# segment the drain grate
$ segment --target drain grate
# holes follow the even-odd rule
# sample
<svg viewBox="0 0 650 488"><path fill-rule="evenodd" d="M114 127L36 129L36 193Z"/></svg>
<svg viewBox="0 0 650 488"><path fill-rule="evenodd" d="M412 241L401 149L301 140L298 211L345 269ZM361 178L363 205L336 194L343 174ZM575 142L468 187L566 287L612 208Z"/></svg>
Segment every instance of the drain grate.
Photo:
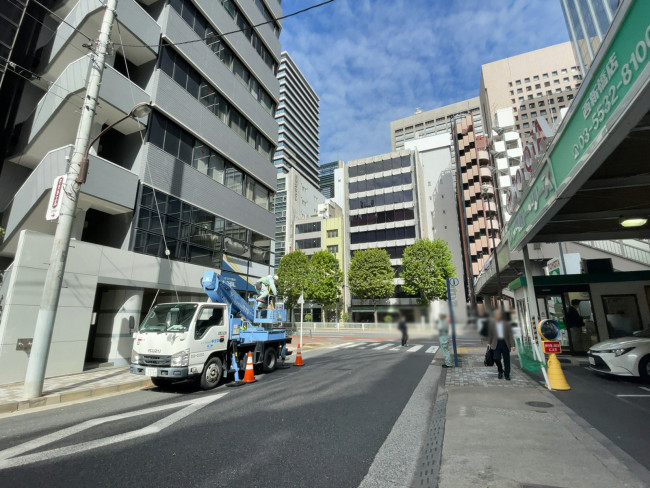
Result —
<svg viewBox="0 0 650 488"><path fill-rule="evenodd" d="M526 402L526 405L533 407L540 408L549 408L553 407L553 404L546 402L532 401L528 401L530 402ZM528 486L533 487L536 485L525 485Z"/></svg>
<svg viewBox="0 0 650 488"><path fill-rule="evenodd" d="M413 487L428 488L436 488L438 485L438 480L441 462L446 412L447 393L438 395L434 406L431 423L426 438L426 443L419 459L417 471L412 484Z"/></svg>

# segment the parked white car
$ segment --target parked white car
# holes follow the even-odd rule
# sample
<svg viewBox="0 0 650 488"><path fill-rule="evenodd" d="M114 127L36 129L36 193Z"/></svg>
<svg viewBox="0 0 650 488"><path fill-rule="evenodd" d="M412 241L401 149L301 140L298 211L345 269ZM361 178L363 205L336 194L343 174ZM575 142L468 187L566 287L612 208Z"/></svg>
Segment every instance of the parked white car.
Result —
<svg viewBox="0 0 650 488"><path fill-rule="evenodd" d="M591 347L588 352L588 357L591 369L597 372L621 376L628 376L639 377L650 382L650 329L645 330L637 332L632 336L606 340Z"/></svg>

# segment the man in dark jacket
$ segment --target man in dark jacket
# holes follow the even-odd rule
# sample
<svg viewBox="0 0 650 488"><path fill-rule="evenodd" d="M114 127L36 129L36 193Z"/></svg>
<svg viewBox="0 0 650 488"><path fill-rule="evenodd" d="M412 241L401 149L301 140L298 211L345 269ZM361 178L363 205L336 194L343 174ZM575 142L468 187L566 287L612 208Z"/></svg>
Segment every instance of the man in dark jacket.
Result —
<svg viewBox="0 0 650 488"><path fill-rule="evenodd" d="M501 310L496 310L493 315L493 320L490 321L488 328L488 343L493 351L494 359L498 369L498 374L499 380L505 376L505 380L510 380L510 351L515 352L515 343L511 325L508 321L504 320Z"/></svg>
<svg viewBox="0 0 650 488"><path fill-rule="evenodd" d="M403 347L408 345L407 344L408 337L407 330L407 324L405 316L401 316L400 320L398 324L398 330L402 333L402 337L401 344Z"/></svg>

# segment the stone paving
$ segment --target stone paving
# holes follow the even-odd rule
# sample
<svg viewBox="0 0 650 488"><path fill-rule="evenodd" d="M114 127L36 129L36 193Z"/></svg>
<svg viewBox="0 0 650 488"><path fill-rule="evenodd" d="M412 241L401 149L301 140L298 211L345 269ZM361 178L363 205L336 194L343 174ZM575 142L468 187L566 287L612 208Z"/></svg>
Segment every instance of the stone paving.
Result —
<svg viewBox="0 0 650 488"><path fill-rule="evenodd" d="M445 386L482 386L486 387L497 386L515 388L533 388L537 386L524 371L521 370L513 360L517 358L516 353L511 353L511 380L499 379L496 366L490 367L484 366L484 357L482 349L480 355L476 353L478 348L473 348L469 354L465 354L459 355L459 368L450 368L446 370Z"/></svg>

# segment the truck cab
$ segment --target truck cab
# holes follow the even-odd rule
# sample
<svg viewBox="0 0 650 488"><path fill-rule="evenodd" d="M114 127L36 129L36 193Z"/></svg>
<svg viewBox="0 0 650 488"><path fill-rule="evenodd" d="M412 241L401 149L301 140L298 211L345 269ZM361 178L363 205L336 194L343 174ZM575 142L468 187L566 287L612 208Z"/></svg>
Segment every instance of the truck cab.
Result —
<svg viewBox="0 0 650 488"><path fill-rule="evenodd" d="M225 353L228 347L229 338L228 310L226 304L216 303L183 302L183 303L160 304L153 307L144 320L135 336L131 361L131 373L144 374L151 377L153 382L158 386L166 385L172 381L200 375L203 371L207 358L219 353Z"/></svg>

